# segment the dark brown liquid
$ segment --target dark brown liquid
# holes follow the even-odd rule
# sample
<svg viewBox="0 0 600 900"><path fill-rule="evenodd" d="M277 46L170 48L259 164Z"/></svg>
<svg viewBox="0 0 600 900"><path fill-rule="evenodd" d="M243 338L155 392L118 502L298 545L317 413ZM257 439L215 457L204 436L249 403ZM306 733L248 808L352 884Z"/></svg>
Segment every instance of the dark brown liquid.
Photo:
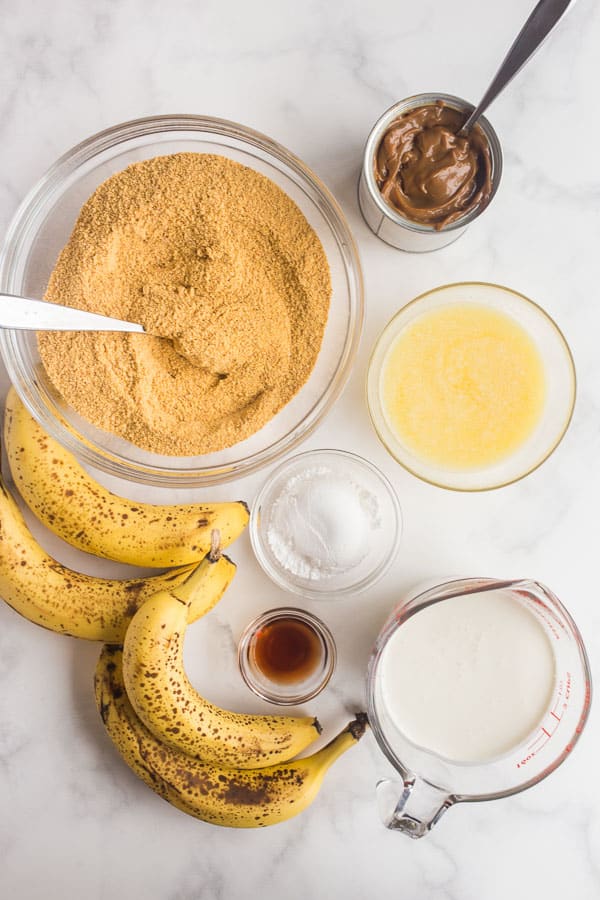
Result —
<svg viewBox="0 0 600 900"><path fill-rule="evenodd" d="M281 684L288 684L301 681L310 676L319 665L323 656L323 646L320 638L311 626L292 618L285 617L272 622L257 631L254 637L254 662L263 675L272 681Z"/></svg>

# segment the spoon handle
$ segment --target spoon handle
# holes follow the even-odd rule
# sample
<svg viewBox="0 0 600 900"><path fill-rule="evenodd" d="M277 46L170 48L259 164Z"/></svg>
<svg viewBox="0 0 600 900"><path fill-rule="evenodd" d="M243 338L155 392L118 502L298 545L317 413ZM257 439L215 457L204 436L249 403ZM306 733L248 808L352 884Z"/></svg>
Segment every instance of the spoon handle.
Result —
<svg viewBox="0 0 600 900"><path fill-rule="evenodd" d="M0 328L43 331L88 331L133 332L143 333L144 329L142 325L125 321L86 311L34 299L0 293Z"/></svg>
<svg viewBox="0 0 600 900"><path fill-rule="evenodd" d="M468 132L475 122L539 48L552 31L569 8L574 5L575 0L539 0L508 52L501 65L479 104L473 111L461 129L459 133L464 134Z"/></svg>

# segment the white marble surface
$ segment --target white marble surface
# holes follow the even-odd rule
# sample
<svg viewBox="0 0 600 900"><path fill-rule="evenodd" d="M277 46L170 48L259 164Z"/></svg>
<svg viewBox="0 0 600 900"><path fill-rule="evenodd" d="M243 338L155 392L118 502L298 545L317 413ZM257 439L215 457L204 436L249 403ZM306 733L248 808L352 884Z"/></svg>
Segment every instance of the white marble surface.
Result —
<svg viewBox="0 0 600 900"><path fill-rule="evenodd" d="M371 643L389 610L403 592L421 580L457 574L534 577L547 583L569 607L580 626L599 676L600 622L597 582L600 495L599 212L598 148L600 144L598 105L600 11L594 0L580 0L563 26L489 113L505 150L505 173L499 194L485 216L455 244L432 255L409 256L380 243L362 223L355 197L361 150L370 125L390 103L411 93L437 89L475 100L531 7L531 0L508 0L493 7L474 0L408 2L397 0L292 3L288 0L208 2L2 0L0 40L0 227L4 230L22 196L58 155L85 137L119 121L159 112L194 112L229 118L266 132L297 153L324 179L344 208L359 245L365 274L367 315L360 353L344 396L304 448L332 446L358 451L378 464L395 483L405 512L405 538L391 575L364 596L330 605L309 604L334 628L342 661L330 689L313 705L330 735L362 701L363 674ZM542 785L506 801L453 808L427 839L415 842L385 830L376 817L375 781L390 770L370 734L334 767L313 807L294 821L256 832L217 829L186 817L155 797L123 765L108 742L94 707L90 683L98 648L35 628L3 605L0 615L0 896L17 900L139 897L148 900L263 898L406 898L412 900L596 899L600 894L600 728L596 709L573 757ZM365 365L375 336L396 308L429 287L460 279L504 282L535 298L557 319L572 346L580 379L576 414L566 439L545 466L518 485L487 494L459 495L423 485L392 463L372 433L363 399ZM245 536L234 549L241 572L222 604L190 633L186 652L191 676L215 701L260 709L241 684L234 662L235 642L245 622L263 609L289 601L261 574ZM59 558L97 573L102 569L36 530ZM210 494L253 497L265 473Z"/></svg>

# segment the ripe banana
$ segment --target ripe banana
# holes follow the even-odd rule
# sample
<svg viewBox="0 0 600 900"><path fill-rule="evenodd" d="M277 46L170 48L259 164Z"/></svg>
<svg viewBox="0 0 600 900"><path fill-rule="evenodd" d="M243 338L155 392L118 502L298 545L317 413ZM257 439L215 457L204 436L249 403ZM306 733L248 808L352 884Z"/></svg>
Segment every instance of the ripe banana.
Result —
<svg viewBox="0 0 600 900"><path fill-rule="evenodd" d="M168 505L151 505L118 497L96 482L80 465L73 456L47 434L31 416L12 387L6 400L5 439L9 464L16 486L24 500L40 521L60 537L77 548L102 557L139 566L163 568L197 562L209 551L212 529L219 529L223 548L235 540L248 524L248 509L243 501L212 504Z"/></svg>
<svg viewBox="0 0 600 900"><path fill-rule="evenodd" d="M176 807L190 815L216 825L244 828L267 826L287 820L307 808L317 796L326 772L336 759L359 740L366 728L366 715L362 713L325 747L306 758L254 770L229 768L194 759L177 750L167 747L154 737L137 716L126 694L122 669L122 652L119 648L104 646L98 662L95 679L96 702L107 731L121 756L134 772L154 791Z"/></svg>
<svg viewBox="0 0 600 900"><path fill-rule="evenodd" d="M122 643L129 621L142 603L157 592L179 586L191 596L193 587L195 593L189 608L190 621L194 621L219 599L235 572L235 566L224 556L214 564L208 556L196 566L190 565L155 576L121 581L93 577L66 568L46 553L30 532L17 505L0 478L0 596L14 609L32 622L62 634L109 643Z"/></svg>
<svg viewBox="0 0 600 900"><path fill-rule="evenodd" d="M190 684L183 667L183 644L189 617L184 594L179 587L169 592L163 591L150 598L132 619L125 636L123 660L124 678L130 701L137 714L154 735L167 744L193 757L240 768L256 768L285 761L297 755L316 739L322 728L315 718L266 715L244 715L222 709L208 702Z"/></svg>

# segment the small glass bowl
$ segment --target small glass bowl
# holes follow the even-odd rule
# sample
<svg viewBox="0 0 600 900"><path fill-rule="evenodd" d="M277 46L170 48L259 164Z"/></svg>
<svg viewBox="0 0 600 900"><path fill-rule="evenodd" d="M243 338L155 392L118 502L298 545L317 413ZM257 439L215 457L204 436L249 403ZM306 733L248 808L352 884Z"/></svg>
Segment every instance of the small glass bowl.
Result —
<svg viewBox="0 0 600 900"><path fill-rule="evenodd" d="M541 307L523 295L511 289L490 283L471 282L445 285L420 295L405 306L391 319L376 342L369 365L367 379L367 402L376 433L392 457L414 475L433 485L459 491L482 491L506 486L528 475L547 459L562 440L572 418L576 392L576 377L573 359L568 345L558 326ZM525 330L534 343L542 359L546 377L546 399L540 420L529 438L507 457L489 466L465 470L447 469L420 458L403 445L390 426L381 399L381 378L388 353L405 326L427 312L450 304L476 302L509 315Z"/></svg>
<svg viewBox="0 0 600 900"><path fill-rule="evenodd" d="M303 610L292 607L283 607L270 610L257 617L247 626L242 635L238 647L238 661L241 674L246 684L256 695L269 702L281 705L294 705L307 701L320 693L329 681L336 667L336 646L331 632L319 618ZM281 620L292 620L307 626L314 634L319 644L319 656L312 671L302 680L291 682L286 684L270 679L257 664L256 655L257 634L263 629Z"/></svg>
<svg viewBox="0 0 600 900"><path fill-rule="evenodd" d="M201 487L240 478L282 457L306 438L332 406L349 375L359 342L363 315L363 284L357 249L341 208L323 183L294 154L264 135L224 119L191 115L164 115L126 122L90 137L60 158L23 201L12 221L0 257L0 292L42 298L59 253L67 241L84 202L103 181L136 161L179 152L215 153L241 163L268 177L296 203L321 241L329 263L332 285L331 306L320 352L310 378L293 399L253 436L219 452L192 457L164 456L148 452L123 439L96 428L67 405L51 383L40 360L35 332L0 329L0 350L10 378L25 406L46 431L82 462L102 472L142 484L173 487Z"/></svg>
<svg viewBox="0 0 600 900"><path fill-rule="evenodd" d="M358 593L373 585L388 569L395 557L399 546L402 524L400 504L391 483L373 464L357 455L346 451L331 449L303 452L280 464L271 474L258 495L252 507L249 528L251 541L256 558L265 572L277 585L290 592L315 599L328 598ZM353 567L323 575L317 579L309 575L297 574L283 565L274 551L269 538L270 529L274 525L273 516L274 510L290 480L300 477L310 469L321 468L336 474L343 473L367 491L374 502L370 545L364 557ZM344 509L338 509L339 516L343 521Z"/></svg>

